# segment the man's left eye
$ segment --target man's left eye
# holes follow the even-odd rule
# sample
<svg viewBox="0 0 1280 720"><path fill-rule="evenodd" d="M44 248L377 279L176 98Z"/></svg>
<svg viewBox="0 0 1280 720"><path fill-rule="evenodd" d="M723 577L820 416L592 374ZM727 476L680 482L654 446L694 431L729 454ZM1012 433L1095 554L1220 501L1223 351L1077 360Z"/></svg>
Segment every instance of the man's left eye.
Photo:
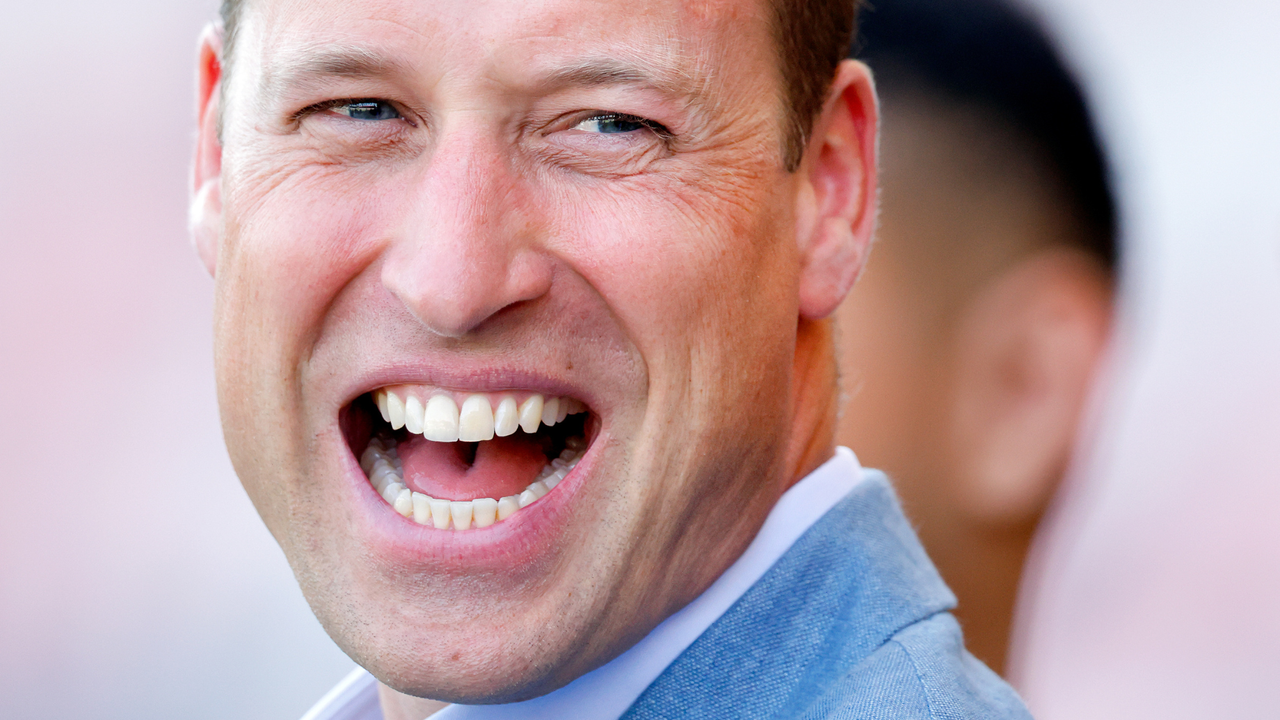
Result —
<svg viewBox="0 0 1280 720"><path fill-rule="evenodd" d="M608 113L590 117L578 122L572 129L587 132L605 134L621 134L644 130L649 130L660 135L670 134L662 125L640 117L626 114Z"/></svg>
<svg viewBox="0 0 1280 720"><path fill-rule="evenodd" d="M331 107L332 111L356 120L367 121L374 121L393 120L401 117L399 112L391 103L381 100L363 99L344 102Z"/></svg>

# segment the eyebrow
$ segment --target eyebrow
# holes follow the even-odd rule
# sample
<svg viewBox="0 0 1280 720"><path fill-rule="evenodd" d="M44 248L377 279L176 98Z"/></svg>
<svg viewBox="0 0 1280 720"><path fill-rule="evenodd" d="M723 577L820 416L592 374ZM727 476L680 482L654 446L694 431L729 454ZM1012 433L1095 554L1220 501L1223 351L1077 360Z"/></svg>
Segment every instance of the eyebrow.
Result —
<svg viewBox="0 0 1280 720"><path fill-rule="evenodd" d="M689 74L672 67L659 67L649 63L638 63L624 62L611 58L595 58L581 61L568 66L557 68L541 79L541 83L552 87L577 86L646 85L670 94L685 95L695 94Z"/></svg>
<svg viewBox="0 0 1280 720"><path fill-rule="evenodd" d="M334 77L353 78L369 78L413 75L417 71L407 63L359 46L326 45L303 49L294 58L265 67L258 86L263 97L276 99ZM627 85L646 86L667 94L694 100L700 95L698 86L691 74L674 64L658 63L642 59L626 61L611 57L590 57L551 69L533 78L529 85L545 91L577 86L588 87Z"/></svg>
<svg viewBox="0 0 1280 720"><path fill-rule="evenodd" d="M386 76L412 73L411 69L403 63L362 47L354 46L324 46L304 49L297 57L281 63L265 67L258 86L264 97L277 98L294 89L303 88L331 77L361 78Z"/></svg>

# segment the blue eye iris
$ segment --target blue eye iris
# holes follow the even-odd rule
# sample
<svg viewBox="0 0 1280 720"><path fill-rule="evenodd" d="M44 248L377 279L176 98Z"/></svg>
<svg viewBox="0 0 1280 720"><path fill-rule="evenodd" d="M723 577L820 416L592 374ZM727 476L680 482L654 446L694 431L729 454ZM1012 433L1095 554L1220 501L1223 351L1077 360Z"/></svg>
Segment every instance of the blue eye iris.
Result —
<svg viewBox="0 0 1280 720"><path fill-rule="evenodd" d="M378 100L357 100L333 107L334 111L356 120L367 121L380 121L397 119L401 117L399 113L394 106L387 102Z"/></svg>
<svg viewBox="0 0 1280 720"><path fill-rule="evenodd" d="M589 118L580 122L576 127L582 131L606 134L617 134L628 133L643 130L656 130L653 124L639 117L620 114L606 114Z"/></svg>

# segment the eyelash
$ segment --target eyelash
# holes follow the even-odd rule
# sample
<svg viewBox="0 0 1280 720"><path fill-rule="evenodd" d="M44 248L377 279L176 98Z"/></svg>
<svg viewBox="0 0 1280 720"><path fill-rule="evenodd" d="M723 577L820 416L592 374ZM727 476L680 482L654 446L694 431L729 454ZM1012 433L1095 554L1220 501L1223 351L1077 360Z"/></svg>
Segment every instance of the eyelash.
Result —
<svg viewBox="0 0 1280 720"><path fill-rule="evenodd" d="M674 138L674 134L665 126L655 121L639 116L626 113L608 112L593 112L578 119L574 125L589 120L617 120L641 125L653 132L658 138L664 141L668 141Z"/></svg>
<svg viewBox="0 0 1280 720"><path fill-rule="evenodd" d="M293 114L292 119L295 124L308 116L321 113L342 106L361 103L379 102L386 103L395 108L400 117L398 119L403 120L412 127L416 127L417 123L395 103L378 98L365 98L339 98L323 101L306 107Z"/></svg>
<svg viewBox="0 0 1280 720"><path fill-rule="evenodd" d="M635 114L603 111L592 111L578 117L573 122L573 126L588 120L608 121L613 120L638 124L649 130L663 143L669 143L677 136L663 124ZM389 104L395 108L401 119L413 127L417 127L417 123L395 103L378 98L365 98L337 98L323 101L306 107L296 112L292 119L295 124L309 116L321 113L342 106L361 103L380 102Z"/></svg>

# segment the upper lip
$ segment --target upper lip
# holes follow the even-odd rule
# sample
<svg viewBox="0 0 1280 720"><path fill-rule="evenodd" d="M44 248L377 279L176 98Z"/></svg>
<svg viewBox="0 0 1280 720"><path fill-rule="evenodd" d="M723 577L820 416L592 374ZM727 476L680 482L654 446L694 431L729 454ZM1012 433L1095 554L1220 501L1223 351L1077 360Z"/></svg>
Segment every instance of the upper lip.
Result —
<svg viewBox="0 0 1280 720"><path fill-rule="evenodd" d="M530 391L549 396L572 397L581 401L591 408L596 407L597 399L587 388L562 378L553 377L543 372L510 366L474 363L469 366L465 361L447 363L392 363L358 374L350 379L341 394L340 407L345 407L361 396L386 386L422 384L460 392L479 393L499 393L505 391Z"/></svg>

